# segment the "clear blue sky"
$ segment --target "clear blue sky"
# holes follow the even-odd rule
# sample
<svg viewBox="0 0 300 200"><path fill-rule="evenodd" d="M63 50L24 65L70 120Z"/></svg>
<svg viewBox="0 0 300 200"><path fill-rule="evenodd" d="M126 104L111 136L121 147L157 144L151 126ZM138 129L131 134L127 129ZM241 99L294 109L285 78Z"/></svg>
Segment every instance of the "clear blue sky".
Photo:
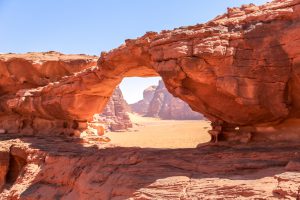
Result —
<svg viewBox="0 0 300 200"><path fill-rule="evenodd" d="M201 0L0 0L0 52L11 52L20 53L32 51L45 51L54 50L66 53L84 53L88 54L99 55L101 51L106 51L121 45L126 38L135 38L142 35L147 31L159 31L165 29L171 29L181 26L205 22L226 11L227 7L239 6L242 4L250 3L261 4L268 1L264 0L211 0L207 1ZM125 97L130 103L142 98L142 89L157 82L158 79L134 79L123 81L121 87Z"/></svg>

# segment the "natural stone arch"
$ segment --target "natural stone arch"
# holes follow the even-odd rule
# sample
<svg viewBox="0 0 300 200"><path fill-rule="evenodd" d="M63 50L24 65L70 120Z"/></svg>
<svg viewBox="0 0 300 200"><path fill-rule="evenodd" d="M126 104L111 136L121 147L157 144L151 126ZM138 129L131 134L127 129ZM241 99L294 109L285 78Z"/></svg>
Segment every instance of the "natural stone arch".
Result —
<svg viewBox="0 0 300 200"><path fill-rule="evenodd" d="M136 76L161 76L169 92L187 102L194 110L202 113L212 121L221 121L231 129L235 127L260 126L261 124L274 125L291 118L299 119L298 74L300 49L299 44L299 5L291 1L277 4L270 8L251 5L230 10L225 14L208 23L166 31L159 33L150 32L135 40L126 40L125 44L107 53L102 53L96 66L67 77L62 78L59 82L50 83L44 87L23 91L19 91L15 98L7 99L6 109L27 116L33 116L51 120L55 119L85 121L89 120L94 113L101 111L104 107L116 85L120 83L123 77Z"/></svg>

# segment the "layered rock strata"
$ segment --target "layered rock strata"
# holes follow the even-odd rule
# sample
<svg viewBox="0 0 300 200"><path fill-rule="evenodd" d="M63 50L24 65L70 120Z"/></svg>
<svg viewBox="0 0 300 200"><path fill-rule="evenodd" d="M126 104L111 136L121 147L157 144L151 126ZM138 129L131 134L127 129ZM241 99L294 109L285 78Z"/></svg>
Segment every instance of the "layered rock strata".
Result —
<svg viewBox="0 0 300 200"><path fill-rule="evenodd" d="M10 109L10 103L6 100L17 97L21 94L26 96L30 95L29 90L40 91L46 85L56 85L64 77L73 75L81 71L96 65L97 60L97 56L77 55L67 55L52 51L51 52L19 54L0 54L0 128L2 133L20 133L25 135L42 134L73 134L77 131L86 129L87 125L85 121L65 120L63 117L59 119L51 116L51 114L56 112L55 107L48 107L50 111L49 113L43 112L43 107L46 107L51 102L57 104L61 104L60 98L61 94L52 95L47 98L40 96L35 96L36 100L30 103L29 107L23 109L22 101L28 101L23 98L13 102L20 106L20 109ZM35 115L31 112L34 110L38 110L45 115ZM64 90L61 86L56 89Z"/></svg>
<svg viewBox="0 0 300 200"><path fill-rule="evenodd" d="M299 144L294 142L272 144L268 143L245 145L230 145L226 146L220 145L202 147L198 149L179 149L117 148L99 149L96 145L84 147L73 139L68 139L61 137L49 137L39 138L31 137L15 139L2 136L0 144L0 177L2 188L0 199L20 199L24 200L35 199L60 199L85 200L94 199L101 200L134 199L171 199L269 199L299 199L300 167Z"/></svg>
<svg viewBox="0 0 300 200"><path fill-rule="evenodd" d="M183 101L178 98L176 98L171 94L169 93L164 84L163 81L159 81L158 86L151 86L147 88L143 91L143 99L135 103L130 105L132 111L140 115L150 117L155 117L163 119L187 120L202 119L204 118L201 114L191 110L191 108Z"/></svg>
<svg viewBox="0 0 300 200"><path fill-rule="evenodd" d="M190 107L185 102L178 98L173 97L173 95L169 93L164 84L161 80L159 83L156 89L152 99L149 104L147 111L146 116L151 117L158 117L162 119L188 120L203 119L203 116L199 113L192 111Z"/></svg>
<svg viewBox="0 0 300 200"><path fill-rule="evenodd" d="M102 122L104 127L108 130L111 131L123 131L132 128L132 123L127 112L129 112L129 107L127 103L123 97L123 95L119 87L117 87L114 92L106 106L101 114L98 114L94 115L94 121L98 122Z"/></svg>
<svg viewBox="0 0 300 200"><path fill-rule="evenodd" d="M299 97L300 38L299 34L300 26L300 0L276 0L261 6L247 5L237 8L232 8L226 13L204 24L182 27L169 31L163 31L159 33L149 32L139 38L132 40L126 40L124 44L109 52L101 54L96 67L89 68L74 75L64 77L58 82L53 82L35 89L19 90L16 95L2 94L1 109L5 115L12 113L17 113L27 119L38 118L50 120L87 121L91 119L93 114L104 108L115 87L120 83L123 77L140 76L161 76L169 92L187 102L193 110L203 113L207 118L213 121L221 121L222 133L235 134L235 130L239 130L239 134L263 133L263 138L256 134L252 139L273 139L288 140L299 139L300 95ZM222 138L230 137L225 134Z"/></svg>
<svg viewBox="0 0 300 200"><path fill-rule="evenodd" d="M65 76L72 76L81 71L97 65L97 56L77 55L67 55L52 51L51 52L19 54L0 54L0 72L1 76L0 81L0 95L2 108L6 107L5 100L15 96L19 92L26 93L26 89L35 88L39 89L48 84L54 84L58 82ZM53 118L48 114L47 117L31 115L30 110L26 113L20 113L16 110L8 110L2 109L0 113L0 125L1 133L21 133L26 135L41 134L79 134L90 126L99 131L99 134L103 134L102 126L108 125L108 128L115 130L125 129L132 126L127 114L128 106L123 97L121 91L117 88L114 94L109 101L102 116L102 120L105 124L97 122L99 121L85 123L88 121L80 121L59 119ZM50 96L42 106L34 102L31 104L32 108L42 110L44 105L52 101L56 102L60 105L60 93L55 96ZM41 96L39 101L43 100Z"/></svg>

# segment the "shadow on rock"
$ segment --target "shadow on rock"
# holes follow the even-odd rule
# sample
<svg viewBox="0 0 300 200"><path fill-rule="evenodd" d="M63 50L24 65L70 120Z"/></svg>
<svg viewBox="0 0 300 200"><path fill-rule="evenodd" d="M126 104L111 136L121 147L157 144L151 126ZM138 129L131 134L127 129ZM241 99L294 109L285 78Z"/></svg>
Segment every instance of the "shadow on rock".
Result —
<svg viewBox="0 0 300 200"><path fill-rule="evenodd" d="M300 169L298 162L300 158L300 145L283 143L277 144L256 143L245 145L225 145L206 146L196 149L166 149L110 147L102 149L96 146L86 147L79 140L56 137L36 138L25 137L17 139L8 138L2 138L2 146L9 145L9 151L20 157L26 157L26 164L11 187L3 190L1 196L5 198L34 199L164 199L188 199L194 197L205 199L211 199L216 197L227 198L254 198L263 196L268 197L297 197L297 187L300 183L300 174L294 171Z"/></svg>

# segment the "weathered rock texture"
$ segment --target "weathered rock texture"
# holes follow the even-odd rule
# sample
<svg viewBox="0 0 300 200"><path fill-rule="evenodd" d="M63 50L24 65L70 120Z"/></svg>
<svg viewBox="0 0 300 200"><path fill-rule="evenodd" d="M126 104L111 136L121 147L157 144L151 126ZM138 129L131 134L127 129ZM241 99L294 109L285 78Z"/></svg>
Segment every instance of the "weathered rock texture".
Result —
<svg viewBox="0 0 300 200"><path fill-rule="evenodd" d="M277 0L258 7L252 4L238 8L228 9L227 13L216 18L208 23L179 28L169 31L163 31L159 33L149 32L143 36L134 40L126 40L125 44L107 53L102 53L97 66L63 78L58 82L53 82L42 87L26 90L19 90L16 95L2 93L1 99L1 109L5 114L14 113L29 118L40 118L50 120L56 119L72 121L87 121L91 119L93 114L104 108L115 87L120 83L123 77L138 76L161 76L169 92L187 102L193 110L202 113L212 121L221 121L222 126L228 128L230 134L237 125L245 132L263 132L268 139L275 138L284 140L299 139L300 98L299 94L300 40L300 0ZM35 76L21 77L20 82L35 83ZM11 62L3 60L2 65L6 65ZM17 70L16 74L29 73ZM278 133L274 138L270 133ZM2 82L1 87L6 85Z"/></svg>
<svg viewBox="0 0 300 200"><path fill-rule="evenodd" d="M51 52L39 53L15 54L0 54L0 129L8 133L19 133L31 135L36 133L43 134L51 133L54 134L60 134L66 132L73 134L73 131L86 128L86 122L82 123L80 121L68 120L63 120L63 117L59 119L51 116L51 114L56 112L55 107L48 107L49 111L48 113L44 112L44 108L51 102L55 104L61 104L60 98L64 90L63 86L58 88L61 92L46 98L41 96L35 96L36 100L32 102L28 102L30 105L26 108L21 106L22 102L25 98L14 101L15 105L20 105L20 109L9 109L10 105L8 99L10 99L20 95L31 95L27 92L32 88L36 91L42 90L42 87L46 85L56 85L64 76L72 76L78 72L96 65L97 57L95 56L79 55L66 55L52 51ZM44 114L36 115L30 112L33 110L38 110Z"/></svg>
<svg viewBox="0 0 300 200"><path fill-rule="evenodd" d="M58 81L64 76L68 76L87 68L91 67L96 65L97 57L95 56L88 56L83 54L79 55L67 55L59 53L54 51L39 53L15 54L0 54L0 75L1 73L0 83L1 87L0 94L2 98L5 95L15 95L19 91L23 89L34 88L44 86L50 83Z"/></svg>
<svg viewBox="0 0 300 200"><path fill-rule="evenodd" d="M18 92L26 94L26 89L41 87L49 84L55 84L56 81L60 81L63 76L71 76L78 72L97 65L97 56L77 55L67 55L52 51L53 52L18 54L5 54L0 55L0 72L1 76L0 81L1 89L0 87L1 105L6 103L1 101L12 97ZM0 114L0 129L9 133L15 133L32 134L37 133L41 134L54 133L59 134L63 133L74 134L74 131L81 131L87 128L86 122L63 120L52 118L48 115L48 118L36 116L32 116L29 111L26 113L18 113L18 111L13 110L9 111L4 109ZM101 126L108 125L108 128L115 130L125 129L132 126L127 114L128 106L123 97L119 88L117 88L114 94L111 98L102 116L102 120L107 124L101 124ZM52 101L59 103L60 93L47 99L45 103ZM42 110L43 105L36 104L33 101L32 107L37 109ZM88 105L94 102L89 102L86 106L88 109ZM39 101L43 101L41 97ZM55 110L50 111L55 113ZM3 109L6 105L2 107Z"/></svg>
<svg viewBox="0 0 300 200"><path fill-rule="evenodd" d="M143 99L133 104L130 104L131 109L132 111L141 115L145 115L147 113L148 109L150 103L153 98L153 96L157 87L158 86L151 86L147 88L143 91Z"/></svg>
<svg viewBox="0 0 300 200"><path fill-rule="evenodd" d="M117 148L99 149L95 146L85 147L73 140L54 137L36 138L32 137L15 139L1 138L0 162L1 170L0 178L4 181L4 189L0 195L0 199L15 199L30 200L41 199L45 200L60 199L85 200L150 199L171 199L258 199L299 199L300 172L300 157L299 153L300 147L298 143L256 144L237 146L208 146L197 149L165 149ZM11 160L9 165L7 159Z"/></svg>
<svg viewBox="0 0 300 200"><path fill-rule="evenodd" d="M118 131L127 130L127 129L132 127L132 123L127 112L129 112L129 107L127 103L123 97L123 95L119 87L117 87L114 92L106 106L104 110L101 114L97 114L94 116L94 120L100 122L104 123L103 124L106 128L107 129L111 131Z"/></svg>
<svg viewBox="0 0 300 200"><path fill-rule="evenodd" d="M173 97L173 95L169 93L164 84L162 81L159 81L159 84L156 89L152 99L149 104L147 111L146 116L151 117L158 117L162 119L188 120L189 119L203 119L203 117L200 113L192 111L190 107L183 101L178 98Z"/></svg>

